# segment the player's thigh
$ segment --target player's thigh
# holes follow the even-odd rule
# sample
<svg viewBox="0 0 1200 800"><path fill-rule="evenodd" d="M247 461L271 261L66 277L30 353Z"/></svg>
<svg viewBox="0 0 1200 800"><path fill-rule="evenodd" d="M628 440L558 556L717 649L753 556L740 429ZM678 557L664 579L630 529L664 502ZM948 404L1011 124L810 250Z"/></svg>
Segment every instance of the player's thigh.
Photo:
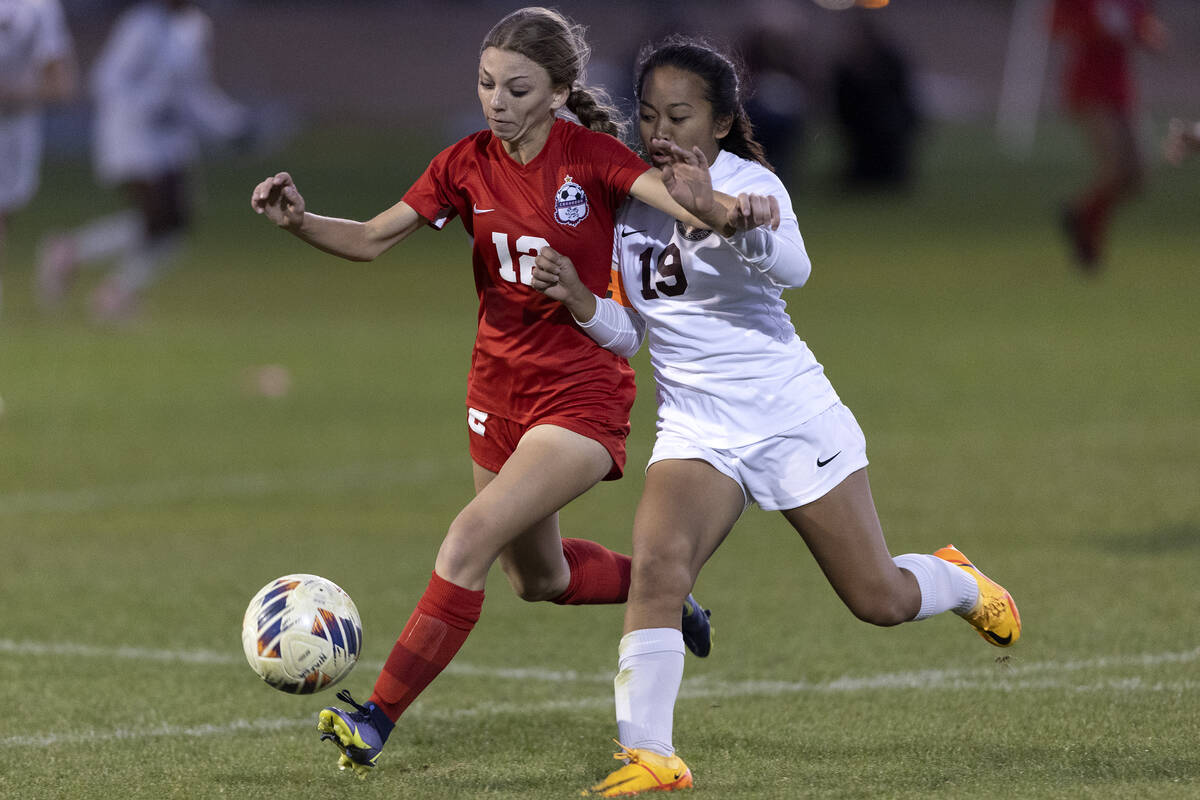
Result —
<svg viewBox="0 0 1200 800"><path fill-rule="evenodd" d="M477 467L477 494L460 516L498 551L519 540L518 553L552 553L558 534L556 515L557 511L600 481L611 469L612 459L603 445L583 435L552 425L539 425L527 431L500 470L492 477Z"/></svg>
<svg viewBox="0 0 1200 800"><path fill-rule="evenodd" d="M899 590L900 573L891 558L873 500L866 469L862 468L852 473L825 495L813 502L781 512L800 535L835 590L852 609L879 593L890 594Z"/></svg>
<svg viewBox="0 0 1200 800"><path fill-rule="evenodd" d="M569 582L569 569L563 554L558 522L558 512L553 513L535 522L506 545L499 555L499 562L517 595L523 597L536 590L537 584L564 574ZM480 492L497 477L496 473L474 464L476 492Z"/></svg>
<svg viewBox="0 0 1200 800"><path fill-rule="evenodd" d="M656 572L685 570L689 590L702 567L729 533L745 507L745 494L738 483L706 461L695 458L654 461L647 470L644 489L635 517L633 539L634 573L645 581Z"/></svg>

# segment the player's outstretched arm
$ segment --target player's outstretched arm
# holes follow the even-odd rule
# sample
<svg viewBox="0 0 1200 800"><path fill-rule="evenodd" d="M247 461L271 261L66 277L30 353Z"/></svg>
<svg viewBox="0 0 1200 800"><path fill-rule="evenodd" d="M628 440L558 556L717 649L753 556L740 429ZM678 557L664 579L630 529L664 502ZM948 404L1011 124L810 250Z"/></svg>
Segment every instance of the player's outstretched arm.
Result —
<svg viewBox="0 0 1200 800"><path fill-rule="evenodd" d="M265 216L275 224L317 248L334 255L353 261L370 261L404 239L422 225L423 219L403 200L367 222L320 216L307 211L305 201L288 172L280 172L258 184L252 192L251 205L255 212Z"/></svg>
<svg viewBox="0 0 1200 800"><path fill-rule="evenodd" d="M688 151L671 144L670 151L675 160L662 171L651 170L639 177L630 191L633 196L691 226L711 229L727 237L739 231L766 225L775 230L780 222L778 201L773 198L748 195L743 198L736 198L713 190L706 159L698 147Z"/></svg>

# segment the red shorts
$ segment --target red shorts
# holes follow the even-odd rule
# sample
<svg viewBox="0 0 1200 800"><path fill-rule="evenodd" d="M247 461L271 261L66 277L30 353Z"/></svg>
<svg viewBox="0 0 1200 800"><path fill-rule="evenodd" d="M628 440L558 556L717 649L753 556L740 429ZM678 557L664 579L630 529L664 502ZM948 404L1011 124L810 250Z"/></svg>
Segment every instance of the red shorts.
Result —
<svg viewBox="0 0 1200 800"><path fill-rule="evenodd" d="M613 467L603 480L615 480L622 477L626 458L625 440L629 432L629 425L615 425L610 422L563 415L549 415L524 424L468 407L469 449L472 460L480 466L493 472L498 472L514 451L523 435L531 428L540 425L554 425L590 438L604 446L612 458Z"/></svg>

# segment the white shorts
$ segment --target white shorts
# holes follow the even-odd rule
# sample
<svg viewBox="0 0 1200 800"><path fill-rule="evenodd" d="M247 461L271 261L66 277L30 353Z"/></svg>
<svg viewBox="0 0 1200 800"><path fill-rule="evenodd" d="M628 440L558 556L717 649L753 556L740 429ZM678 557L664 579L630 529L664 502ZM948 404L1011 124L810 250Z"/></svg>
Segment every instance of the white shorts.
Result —
<svg viewBox="0 0 1200 800"><path fill-rule="evenodd" d="M763 510L787 510L808 504L822 497L854 472L867 466L865 437L852 412L844 404L838 403L815 417L792 429L762 441L729 449L712 448L685 436L668 431L659 433L647 466L661 460L674 459L701 459L739 484L748 504L757 503Z"/></svg>

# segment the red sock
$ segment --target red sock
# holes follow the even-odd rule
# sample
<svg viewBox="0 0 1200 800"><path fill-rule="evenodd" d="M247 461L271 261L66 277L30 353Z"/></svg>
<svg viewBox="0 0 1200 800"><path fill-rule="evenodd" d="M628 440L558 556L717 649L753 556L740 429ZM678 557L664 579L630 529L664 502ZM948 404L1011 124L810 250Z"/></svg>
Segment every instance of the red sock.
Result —
<svg viewBox="0 0 1200 800"><path fill-rule="evenodd" d="M552 602L559 604L609 604L626 602L630 585L631 557L610 550L594 542L580 539L564 538L562 542L564 555L570 568L570 580L566 591Z"/></svg>
<svg viewBox="0 0 1200 800"><path fill-rule="evenodd" d="M391 720L396 721L423 690L450 662L465 640L480 616L484 592L465 589L443 579L435 572L388 658L377 680L370 698Z"/></svg>

